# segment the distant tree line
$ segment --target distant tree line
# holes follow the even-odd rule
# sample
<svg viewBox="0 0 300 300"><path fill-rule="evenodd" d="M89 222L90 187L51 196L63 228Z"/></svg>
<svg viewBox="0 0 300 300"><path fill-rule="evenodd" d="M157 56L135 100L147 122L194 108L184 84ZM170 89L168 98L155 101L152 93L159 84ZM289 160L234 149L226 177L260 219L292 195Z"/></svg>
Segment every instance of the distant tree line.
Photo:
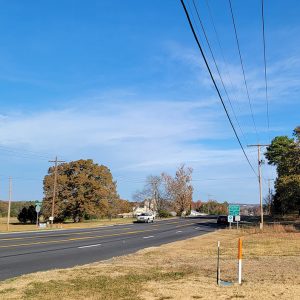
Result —
<svg viewBox="0 0 300 300"><path fill-rule="evenodd" d="M202 213L205 213L213 215L227 215L228 213L228 204L226 201L222 203L220 203L214 200L210 200L206 202L200 201L201 200L194 202L193 201L192 208L195 210Z"/></svg>
<svg viewBox="0 0 300 300"><path fill-rule="evenodd" d="M270 211L273 213L287 214L296 212L300 214L300 125L293 131L293 138L289 138L288 136L278 136L273 139L271 145L267 149L265 156L268 160L268 164L276 166L277 172L277 177L275 183L275 192L269 200Z"/></svg>
<svg viewBox="0 0 300 300"><path fill-rule="evenodd" d="M30 205L34 205L34 201L12 201L11 204L11 217L17 217L19 213L24 207L28 208ZM0 217L7 217L8 209L8 201L0 201Z"/></svg>

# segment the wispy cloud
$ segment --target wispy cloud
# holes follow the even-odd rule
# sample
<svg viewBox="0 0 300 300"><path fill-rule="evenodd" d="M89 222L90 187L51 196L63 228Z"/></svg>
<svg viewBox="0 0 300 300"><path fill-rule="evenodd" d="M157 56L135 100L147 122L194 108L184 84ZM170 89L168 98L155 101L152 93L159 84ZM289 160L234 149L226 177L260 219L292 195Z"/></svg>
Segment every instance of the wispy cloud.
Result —
<svg viewBox="0 0 300 300"><path fill-rule="evenodd" d="M21 112L6 116L0 119L0 135L2 144L13 145L22 144L40 150L53 147L67 147L72 144L79 148L83 147L109 145L117 144L125 141L158 140L166 139L178 141L188 141L214 138L224 136L214 125L219 114L214 111L215 103L210 101L188 102L154 101L136 100L130 101L127 94L125 101L109 99L97 103L91 99L89 105L80 103L68 109L46 111L33 113Z"/></svg>
<svg viewBox="0 0 300 300"><path fill-rule="evenodd" d="M0 144L12 147L23 148L34 151L57 153L67 159L92 158L111 167L117 179L132 176L144 177L150 173L157 174L163 171L173 172L179 164L185 163L193 167L198 178L212 178L221 175L229 178L252 174L238 146L218 100L212 89L207 73L197 53L192 50L182 51L182 46L173 45L167 49L173 54L169 57L175 63L188 70L185 80L196 86L192 96L181 96L181 100L175 99L162 93L149 93L138 88L117 88L102 92L94 90L67 103L60 109L47 109L36 111L17 111L0 116ZM277 101L280 95L297 90L299 61L292 57L270 66L269 71L271 97ZM233 84L232 94L236 96L237 102L233 104L237 109L238 116L244 120L249 116L245 95L242 90L243 80L238 66L228 66ZM266 108L263 99L264 88L260 71L253 69L248 72L249 87L253 93L256 113ZM132 186L119 182L120 191L128 195L133 191ZM246 134L253 134L253 128L247 124L243 128ZM203 190L197 193L205 193L205 189L209 189L210 184L202 184ZM255 180L251 184L252 191L256 184ZM253 163L255 164L255 157L251 155ZM179 83L175 77L174 85ZM223 183L223 194L226 195ZM201 97L197 95L200 89ZM235 184L227 185L233 188Z"/></svg>

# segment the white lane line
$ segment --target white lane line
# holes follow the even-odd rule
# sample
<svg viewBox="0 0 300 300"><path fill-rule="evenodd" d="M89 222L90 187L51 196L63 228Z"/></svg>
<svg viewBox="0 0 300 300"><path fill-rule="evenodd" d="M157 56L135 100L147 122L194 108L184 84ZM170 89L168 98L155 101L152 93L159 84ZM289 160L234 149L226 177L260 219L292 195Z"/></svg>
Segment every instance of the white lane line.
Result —
<svg viewBox="0 0 300 300"><path fill-rule="evenodd" d="M148 237L143 237L144 239L153 238L155 236L146 236Z"/></svg>
<svg viewBox="0 0 300 300"><path fill-rule="evenodd" d="M80 249L94 247L100 246L102 244L94 244L92 245L83 246L77 247Z"/></svg>
<svg viewBox="0 0 300 300"><path fill-rule="evenodd" d="M182 231L176 231L176 233L182 233Z"/></svg>

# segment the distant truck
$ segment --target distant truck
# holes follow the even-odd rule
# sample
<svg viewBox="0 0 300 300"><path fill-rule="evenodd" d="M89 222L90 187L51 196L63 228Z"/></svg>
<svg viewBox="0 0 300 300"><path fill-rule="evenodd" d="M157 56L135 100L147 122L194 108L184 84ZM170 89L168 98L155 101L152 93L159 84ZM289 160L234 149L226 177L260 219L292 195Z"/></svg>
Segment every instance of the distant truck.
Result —
<svg viewBox="0 0 300 300"><path fill-rule="evenodd" d="M220 225L229 225L228 219L227 215L219 215L217 219L217 224Z"/></svg>

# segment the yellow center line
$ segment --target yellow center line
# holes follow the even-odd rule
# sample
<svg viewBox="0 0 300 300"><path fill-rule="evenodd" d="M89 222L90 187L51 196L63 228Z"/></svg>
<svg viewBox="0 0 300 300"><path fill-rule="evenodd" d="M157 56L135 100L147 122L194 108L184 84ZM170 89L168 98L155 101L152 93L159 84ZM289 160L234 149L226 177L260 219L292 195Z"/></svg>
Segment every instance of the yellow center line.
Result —
<svg viewBox="0 0 300 300"><path fill-rule="evenodd" d="M94 231L75 232L65 233L61 233L57 232L56 234L45 235L47 234L34 236L28 237L20 237L6 238L4 239L0 238L0 242L3 241L17 240L28 239L49 238L47 237L57 237L69 235L77 235L88 234L93 233L98 231L96 230L92 230ZM127 228L113 228L101 229L104 230L121 230L132 229L129 227L125 227Z"/></svg>
<svg viewBox="0 0 300 300"><path fill-rule="evenodd" d="M3 241L19 240L32 239L45 238L57 236L57 237L71 235L77 235L88 234L98 231L96 230L92 230L94 231L90 231L67 233L61 233L58 231L57 233L53 233L48 235L45 233L44 235L40 235L28 237L20 237L4 238L0 238L0 242ZM111 228L99 227L100 230L124 230L131 229L131 227L119 228ZM167 223L163 223L163 225L166 225L180 223L178 222L171 222ZM154 227L158 227L162 225L160 224L151 225ZM39 233L35 233L33 234L37 234ZM73 229L68 229L71 230Z"/></svg>
<svg viewBox="0 0 300 300"><path fill-rule="evenodd" d="M99 238L110 237L115 236L119 236L133 234L138 233L152 231L157 230L159 229L151 229L147 230L142 230L129 232L112 234L106 235L91 236L74 238L67 239L63 240L59 240L45 241L29 243L17 244L6 245L0 246L0 248L5 248L22 246L26 246L43 244L60 243L71 241L84 240Z"/></svg>
<svg viewBox="0 0 300 300"><path fill-rule="evenodd" d="M128 232L111 234L101 235L90 236L82 237L72 238L61 240L40 241L39 242L25 243L18 244L4 245L0 246L0 248L5 248L23 246L38 245L43 244L62 243L68 242L71 241L85 240L101 238L117 236L129 235L139 233L153 231L159 230L157 229L149 229L147 230L140 230ZM194 223L192 222L188 224L178 225L174 227L177 228L188 226ZM161 226L159 225L152 225L155 226Z"/></svg>

